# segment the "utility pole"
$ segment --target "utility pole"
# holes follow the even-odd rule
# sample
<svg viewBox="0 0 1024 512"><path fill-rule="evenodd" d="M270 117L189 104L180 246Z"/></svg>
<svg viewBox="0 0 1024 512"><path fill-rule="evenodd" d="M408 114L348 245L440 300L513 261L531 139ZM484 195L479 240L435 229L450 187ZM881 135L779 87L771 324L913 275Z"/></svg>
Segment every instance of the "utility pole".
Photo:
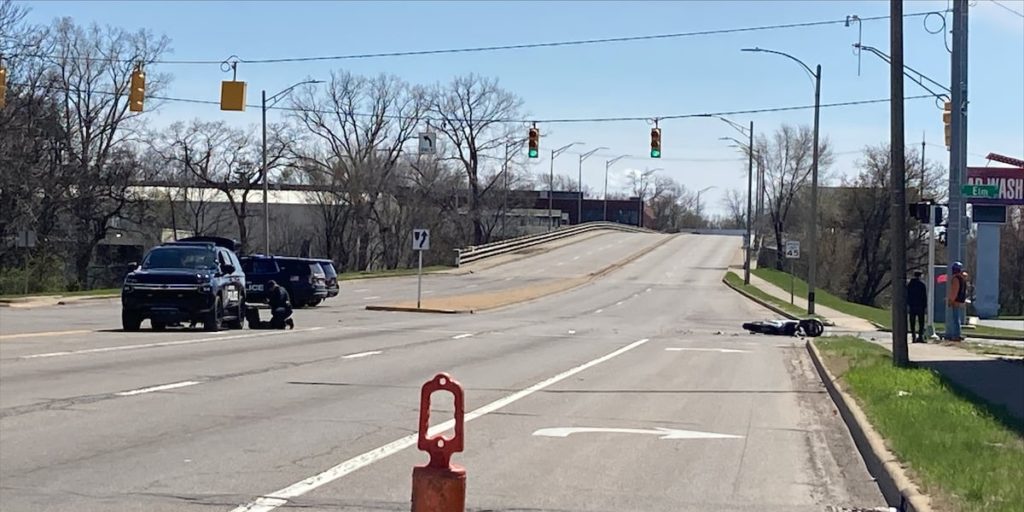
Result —
<svg viewBox="0 0 1024 512"><path fill-rule="evenodd" d="M890 38L892 63L890 67L891 151L891 215L892 219L890 239L892 246L891 254L892 280L892 344L893 364L899 367L907 366L909 362L907 340L906 283L906 218L907 214L906 195L904 114L903 45L903 0L890 0Z"/></svg>
<svg viewBox="0 0 1024 512"><path fill-rule="evenodd" d="M747 148L748 156L748 178L747 201L746 230L746 247L744 273L744 284L750 285L750 273L752 245L752 225L753 227L752 212L753 157L754 149L754 123L750 120L749 129L749 144Z"/></svg>
<svg viewBox="0 0 1024 512"><path fill-rule="evenodd" d="M968 0L953 0L952 48L951 63L951 138L949 172L949 211L947 233L947 256L950 264L947 268L947 282L952 282L952 263L963 260L965 236L967 231L965 209L961 191L966 172L967 124L968 42ZM947 306L945 320L948 333L954 316Z"/></svg>
<svg viewBox="0 0 1024 512"><path fill-rule="evenodd" d="M815 91L812 156L812 167L811 214L808 259L809 268L808 279L808 315L815 315L815 296L818 243L818 188L819 166L819 132L820 104L821 66L819 63L814 74L815 80Z"/></svg>
<svg viewBox="0 0 1024 512"><path fill-rule="evenodd" d="M264 226L265 250L264 254L270 255L270 220L268 194L269 184L269 177L267 163L267 124L266 120L267 114L267 97L266 90L262 90L261 96L262 128L262 147L261 151L262 167L262 196L264 215Z"/></svg>

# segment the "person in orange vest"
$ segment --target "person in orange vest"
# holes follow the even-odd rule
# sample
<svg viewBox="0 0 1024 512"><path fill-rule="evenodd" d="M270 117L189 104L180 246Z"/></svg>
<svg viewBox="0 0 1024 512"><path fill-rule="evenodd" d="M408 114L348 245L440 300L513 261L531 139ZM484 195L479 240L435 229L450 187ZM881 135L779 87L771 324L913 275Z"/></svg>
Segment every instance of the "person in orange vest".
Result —
<svg viewBox="0 0 1024 512"><path fill-rule="evenodd" d="M961 326L964 322L965 318L968 287L968 275L963 269L962 262L954 262L951 266L953 277L948 286L947 303L951 310L952 314L952 318L945 336L948 341L963 341L961 330Z"/></svg>

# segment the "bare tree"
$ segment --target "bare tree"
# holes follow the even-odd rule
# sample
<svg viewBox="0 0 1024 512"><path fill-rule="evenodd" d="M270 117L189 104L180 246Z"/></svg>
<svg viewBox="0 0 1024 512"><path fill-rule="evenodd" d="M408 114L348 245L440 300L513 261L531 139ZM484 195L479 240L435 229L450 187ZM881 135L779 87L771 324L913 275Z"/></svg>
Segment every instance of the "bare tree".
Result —
<svg viewBox="0 0 1024 512"><path fill-rule="evenodd" d="M430 99L429 113L437 120L435 128L450 144L455 159L460 163L468 179L469 193L468 211L473 227L473 244L481 244L487 241L487 232L483 217L482 198L492 188L481 182L482 160L491 153L503 149L507 142L514 139L511 125L506 121L518 117L522 102L516 95L499 87L497 79L490 79L471 74L456 78L446 86L436 88Z"/></svg>
<svg viewBox="0 0 1024 512"><path fill-rule="evenodd" d="M417 125L426 105L424 92L393 76L381 75L370 79L346 72L335 72L323 93L312 85L293 95L294 119L310 133L310 143L297 150L294 155L305 173L322 174L316 180L330 185L335 192L330 199L331 204L344 205L354 227L354 269L363 270L370 264L371 222L383 192L390 184L406 143L415 136Z"/></svg>
<svg viewBox="0 0 1024 512"><path fill-rule="evenodd" d="M788 221L796 198L811 178L813 138L811 129L806 126L794 127L790 125L782 125L770 138L764 135L760 136L755 143L755 155L764 173L764 184L766 191L766 210L770 218L776 246L776 265L781 271L781 266L784 261L784 238L791 227ZM833 159L830 142L826 138L819 142L819 181L823 181L827 170L831 166Z"/></svg>
<svg viewBox="0 0 1024 512"><path fill-rule="evenodd" d="M746 201L744 196L736 189L728 189L721 201L722 205L726 208L726 215L720 219L721 227L725 229L738 229L746 227Z"/></svg>

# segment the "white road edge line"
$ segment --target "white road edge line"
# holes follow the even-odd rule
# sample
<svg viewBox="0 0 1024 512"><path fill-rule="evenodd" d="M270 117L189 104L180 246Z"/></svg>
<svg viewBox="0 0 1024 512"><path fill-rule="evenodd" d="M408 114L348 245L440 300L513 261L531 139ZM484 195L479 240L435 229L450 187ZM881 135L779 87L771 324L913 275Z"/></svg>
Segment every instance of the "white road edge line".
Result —
<svg viewBox="0 0 1024 512"><path fill-rule="evenodd" d="M19 359L27 359L57 357L62 356L107 352L125 350L162 347L182 345L216 341L221 341L269 336L280 334L315 331L324 327L311 327L313 328L300 329L283 332L269 332L248 334L231 336L220 336L196 339L162 342L147 344L126 345L96 348L71 351L66 351L27 355L19 357Z"/></svg>
<svg viewBox="0 0 1024 512"><path fill-rule="evenodd" d="M200 381L184 381L175 383L143 388L127 391L115 393L118 396L131 396L154 392L175 389L200 384Z"/></svg>
<svg viewBox="0 0 1024 512"><path fill-rule="evenodd" d="M351 354L343 356L342 359L354 359L372 356L377 355L384 352L378 350L376 351L370 351Z"/></svg>
<svg viewBox="0 0 1024 512"><path fill-rule="evenodd" d="M305 494L412 446L418 442L418 433L406 436L352 458L322 472L279 490L262 496L249 503L233 509L232 512L269 512L286 504L288 500ZM538 383L492 402L465 414L464 421L468 422L498 410L585 370L614 358L648 342L646 338L629 344L603 356L565 371ZM428 436L433 436L453 428L455 423L454 418L432 427L428 430Z"/></svg>
<svg viewBox="0 0 1024 512"><path fill-rule="evenodd" d="M451 338L457 340L467 338L474 336L474 334L472 333L465 333L457 335L456 335Z"/></svg>

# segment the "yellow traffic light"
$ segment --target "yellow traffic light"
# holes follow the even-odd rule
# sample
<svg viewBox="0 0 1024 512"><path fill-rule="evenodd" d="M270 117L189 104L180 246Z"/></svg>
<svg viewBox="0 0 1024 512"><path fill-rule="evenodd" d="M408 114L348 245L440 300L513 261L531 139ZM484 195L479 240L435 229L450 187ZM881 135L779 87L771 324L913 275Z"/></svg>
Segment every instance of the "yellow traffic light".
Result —
<svg viewBox="0 0 1024 512"><path fill-rule="evenodd" d="M7 72L6 68L5 68L0 65L0 108L4 108L6 103L6 94Z"/></svg>
<svg viewBox="0 0 1024 512"><path fill-rule="evenodd" d="M145 85L145 75L141 68L136 68L133 72L130 78L129 103L129 110L132 112L142 112L144 109Z"/></svg>
<svg viewBox="0 0 1024 512"><path fill-rule="evenodd" d="M529 130L528 145L528 158L539 158L539 144L540 134L539 129L535 127L531 127Z"/></svg>
<svg viewBox="0 0 1024 512"><path fill-rule="evenodd" d="M662 148L661 129L656 127L651 129L651 149L650 154L651 158L661 158Z"/></svg>
<svg viewBox="0 0 1024 512"><path fill-rule="evenodd" d="M951 148L952 142L951 130L952 108L952 104L949 100L944 103L942 118L943 118L945 138L945 144L947 149Z"/></svg>
<svg viewBox="0 0 1024 512"><path fill-rule="evenodd" d="M221 110L226 111L245 111L246 85L245 81L232 81L222 81L221 96Z"/></svg>

